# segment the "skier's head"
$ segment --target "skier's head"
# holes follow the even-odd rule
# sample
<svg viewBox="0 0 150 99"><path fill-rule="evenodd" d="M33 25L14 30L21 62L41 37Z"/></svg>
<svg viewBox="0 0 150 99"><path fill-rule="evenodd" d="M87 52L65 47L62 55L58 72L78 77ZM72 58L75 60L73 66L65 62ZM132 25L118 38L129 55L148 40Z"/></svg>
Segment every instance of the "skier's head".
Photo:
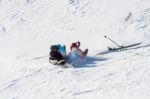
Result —
<svg viewBox="0 0 150 99"><path fill-rule="evenodd" d="M58 51L59 47L58 49L58 46L54 45L52 45L50 49L52 50L50 51Z"/></svg>

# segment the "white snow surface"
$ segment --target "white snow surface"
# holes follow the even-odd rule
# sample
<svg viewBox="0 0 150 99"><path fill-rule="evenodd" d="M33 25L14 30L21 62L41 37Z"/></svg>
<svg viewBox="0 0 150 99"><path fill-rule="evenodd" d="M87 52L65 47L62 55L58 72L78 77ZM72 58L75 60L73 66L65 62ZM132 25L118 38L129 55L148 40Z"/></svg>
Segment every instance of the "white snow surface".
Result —
<svg viewBox="0 0 150 99"><path fill-rule="evenodd" d="M150 99L150 0L0 0L0 99ZM68 54L70 51L70 44L77 41L81 41L81 49L89 48L88 56L83 60L82 64L78 64L75 68L63 68L53 65L48 62L50 47L50 45L57 44L66 45ZM111 52L107 51L107 47L118 47L114 44L103 37L106 35L111 38L121 45L127 45L142 42L142 44L128 50L115 52ZM43 58L35 59L42 56Z"/></svg>

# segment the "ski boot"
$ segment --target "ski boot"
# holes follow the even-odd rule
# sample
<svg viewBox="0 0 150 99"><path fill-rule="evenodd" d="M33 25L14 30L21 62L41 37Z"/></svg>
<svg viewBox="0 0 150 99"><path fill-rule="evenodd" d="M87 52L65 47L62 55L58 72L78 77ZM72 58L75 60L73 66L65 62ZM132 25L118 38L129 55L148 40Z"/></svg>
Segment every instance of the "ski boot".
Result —
<svg viewBox="0 0 150 99"><path fill-rule="evenodd" d="M85 57L87 55L88 51L88 49L85 49L83 53Z"/></svg>

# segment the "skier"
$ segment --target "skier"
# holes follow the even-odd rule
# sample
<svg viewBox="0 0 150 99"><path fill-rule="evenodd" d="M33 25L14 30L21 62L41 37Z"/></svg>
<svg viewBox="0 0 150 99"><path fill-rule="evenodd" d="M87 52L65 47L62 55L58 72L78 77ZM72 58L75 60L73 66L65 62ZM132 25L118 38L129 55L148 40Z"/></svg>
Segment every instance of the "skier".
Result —
<svg viewBox="0 0 150 99"><path fill-rule="evenodd" d="M51 49L50 54L49 62L55 65L57 64L62 65L66 63L66 47L65 46L61 46L60 44L56 45L52 45L50 49Z"/></svg>
<svg viewBox="0 0 150 99"><path fill-rule="evenodd" d="M71 52L69 54L67 58L67 62L70 63L75 63L79 60L84 58L87 54L88 53L88 49L86 49L83 51L79 48L80 46L80 42L79 41L75 43L72 43L70 47Z"/></svg>

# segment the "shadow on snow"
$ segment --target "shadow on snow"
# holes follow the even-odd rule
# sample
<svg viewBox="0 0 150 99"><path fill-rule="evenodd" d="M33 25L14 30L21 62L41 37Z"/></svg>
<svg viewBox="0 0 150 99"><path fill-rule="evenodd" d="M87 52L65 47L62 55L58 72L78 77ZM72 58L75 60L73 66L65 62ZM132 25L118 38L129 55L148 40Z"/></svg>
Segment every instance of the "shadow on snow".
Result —
<svg viewBox="0 0 150 99"><path fill-rule="evenodd" d="M92 67L96 67L98 62L103 61L107 61L109 59L103 58L91 57L87 56L85 59L79 60L76 64L75 68L79 68Z"/></svg>

